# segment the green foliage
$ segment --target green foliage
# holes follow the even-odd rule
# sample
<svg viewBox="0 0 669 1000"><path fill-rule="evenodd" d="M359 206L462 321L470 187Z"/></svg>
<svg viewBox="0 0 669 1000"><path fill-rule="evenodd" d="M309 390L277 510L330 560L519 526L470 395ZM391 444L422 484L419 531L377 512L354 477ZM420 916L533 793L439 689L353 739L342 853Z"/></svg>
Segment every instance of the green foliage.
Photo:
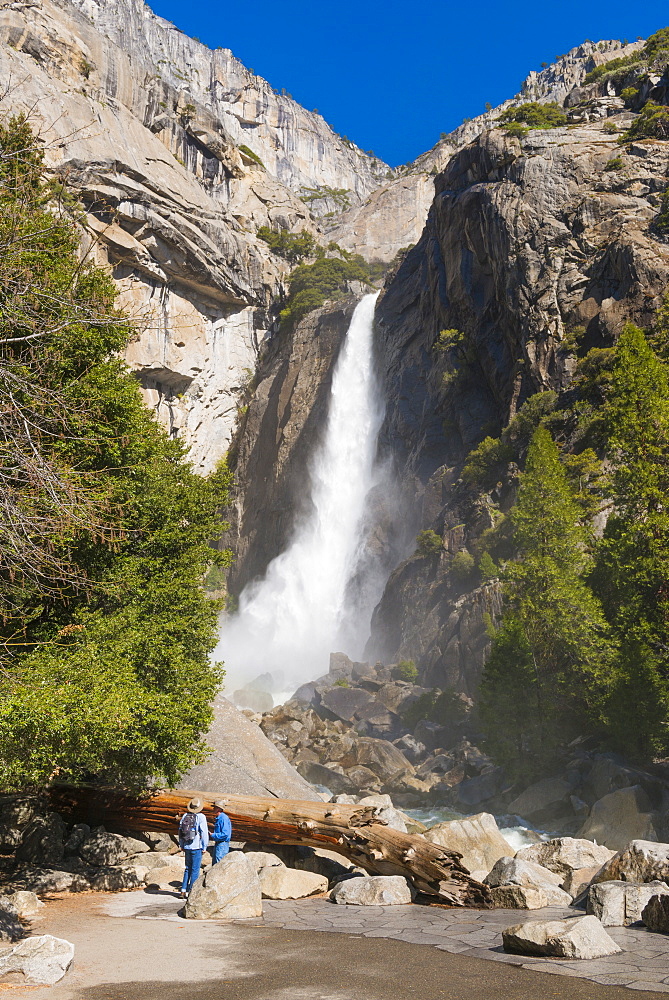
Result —
<svg viewBox="0 0 669 1000"><path fill-rule="evenodd" d="M345 678L340 678L334 682L334 686L342 687L347 688L350 686L348 680Z"/></svg>
<svg viewBox="0 0 669 1000"><path fill-rule="evenodd" d="M457 329L443 329L439 334L433 345L433 350L440 351L448 351L455 347L459 346L466 339L466 335L461 331Z"/></svg>
<svg viewBox="0 0 669 1000"><path fill-rule="evenodd" d="M77 230L50 200L50 188L41 181L41 153L24 119L16 119L0 127L0 387L14 407L0 407L0 585L2 684L0 699L0 758L3 789L44 783L55 775L71 780L97 778L140 786L156 781L172 784L198 757L211 716L210 704L221 679L221 669L208 660L217 640L218 605L206 597L201 583L209 567L229 559L208 544L224 530L220 515L230 487L230 474L223 466L207 481L194 474L178 441L170 440L143 404L138 383L119 358L133 329L114 305L115 289L109 277L80 255ZM29 542L22 545L18 522Z"/></svg>
<svg viewBox="0 0 669 1000"><path fill-rule="evenodd" d="M400 680L412 683L416 682L418 678L418 670L413 660L400 660L393 669L393 676L396 680Z"/></svg>
<svg viewBox="0 0 669 1000"><path fill-rule="evenodd" d="M474 558L465 548L456 553L450 565L450 573L461 583L465 583L471 579L474 573L476 565Z"/></svg>
<svg viewBox="0 0 669 1000"><path fill-rule="evenodd" d="M621 92L621 96L624 102L626 107L631 108L639 92L638 88L632 87L625 87Z"/></svg>
<svg viewBox="0 0 669 1000"><path fill-rule="evenodd" d="M483 489L492 487L499 479L509 461L513 458L514 450L509 444L504 443L501 439L488 436L475 448L468 455L462 473L462 477L465 482Z"/></svg>
<svg viewBox="0 0 669 1000"><path fill-rule="evenodd" d="M334 202L338 210L342 212L350 208L351 206L349 189L335 188L325 185L314 187L303 187L300 200L309 205L319 201L330 200Z"/></svg>
<svg viewBox="0 0 669 1000"><path fill-rule="evenodd" d="M506 720L491 711L496 700L508 698L505 676L510 675L510 683L522 685L531 669L534 675L531 692L534 708L513 738L517 751L514 768L526 768L528 751L535 766L544 767L567 741L584 729L600 726L605 692L613 673L613 652L608 627L599 603L583 580L590 564L587 548L589 533L582 523L581 511L569 483L557 449L547 429L539 425L532 436L515 506L510 513L519 560L508 564L504 575L506 608L499 634L494 638L490 670L486 664L482 688L488 709L484 714L491 750L509 739Z"/></svg>
<svg viewBox="0 0 669 1000"><path fill-rule="evenodd" d="M488 551L484 551L479 558L478 566L478 570L482 580L484 582L497 578L499 574L499 569L492 558Z"/></svg>
<svg viewBox="0 0 669 1000"><path fill-rule="evenodd" d="M555 102L542 103L536 102L528 102L518 106L509 108L500 115L498 119L507 130L511 130L513 126L524 126L528 129L551 129L566 125L568 121L566 114Z"/></svg>
<svg viewBox="0 0 669 1000"><path fill-rule="evenodd" d="M646 138L669 139L669 107L659 105L652 101L648 101L630 127L623 135L620 141L625 142Z"/></svg>
<svg viewBox="0 0 669 1000"><path fill-rule="evenodd" d="M619 130L618 126L614 122L610 121L606 121L602 127L602 131L608 134L618 134Z"/></svg>
<svg viewBox="0 0 669 1000"><path fill-rule="evenodd" d="M616 171L620 170L624 168L624 164L621 156L617 156L612 158L606 163L605 167L605 171Z"/></svg>
<svg viewBox="0 0 669 1000"><path fill-rule="evenodd" d="M440 554L443 547L443 541L440 535L432 529L426 529L419 532L416 539L417 545L417 554L423 557L428 557Z"/></svg>
<svg viewBox="0 0 669 1000"><path fill-rule="evenodd" d="M302 230L296 234L283 229L273 230L266 226L261 226L257 232L258 237L266 243L275 254L282 257L294 265L316 255L318 251L323 252L313 235L306 230Z"/></svg>
<svg viewBox="0 0 669 1000"><path fill-rule="evenodd" d="M264 164L261 158L252 150L245 144L241 144L238 148L240 152L264 169Z"/></svg>
<svg viewBox="0 0 669 1000"><path fill-rule="evenodd" d="M657 230L663 234L669 233L669 187L662 195L660 210L654 221L654 225Z"/></svg>
<svg viewBox="0 0 669 1000"><path fill-rule="evenodd" d="M289 280L289 293L286 305L280 314L282 325L286 328L291 328L304 316L311 311L322 306L327 299L335 299L345 294L347 282L355 280L367 283L371 281L369 266L361 256L350 254L338 248L340 256L332 257L321 257L312 264L300 264L292 273Z"/></svg>
<svg viewBox="0 0 669 1000"><path fill-rule="evenodd" d="M641 50L625 56L617 57L602 64L596 67L587 74L584 79L584 86L593 83L607 75L621 69L629 67L641 61L643 57Z"/></svg>

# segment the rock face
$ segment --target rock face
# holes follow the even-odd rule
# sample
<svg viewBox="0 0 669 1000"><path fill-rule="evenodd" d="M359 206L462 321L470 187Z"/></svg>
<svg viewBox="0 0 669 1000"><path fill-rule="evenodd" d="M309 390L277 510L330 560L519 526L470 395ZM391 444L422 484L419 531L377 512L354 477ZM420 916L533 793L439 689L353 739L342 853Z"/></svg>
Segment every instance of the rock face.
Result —
<svg viewBox="0 0 669 1000"><path fill-rule="evenodd" d="M428 829L424 835L428 841L458 852L462 854L462 864L471 871L489 871L499 859L513 857L513 850L499 831L494 816L487 813L481 813L464 819L442 823Z"/></svg>
<svg viewBox="0 0 669 1000"><path fill-rule="evenodd" d="M334 903L357 905L395 905L411 903L413 896L412 888L408 880L401 876L373 876L349 879L336 885L330 894L330 898Z"/></svg>
<svg viewBox="0 0 669 1000"><path fill-rule="evenodd" d="M184 909L184 916L193 919L241 919L262 916L262 898L259 878L251 864L243 853L236 851L227 855L224 861L212 866L205 874L201 875L190 893Z"/></svg>
<svg viewBox="0 0 669 1000"><path fill-rule="evenodd" d="M503 931L503 946L506 951L514 953L577 959L592 959L619 953L621 949L606 932L596 917L590 915L562 921L535 921L513 926Z"/></svg>
<svg viewBox="0 0 669 1000"><path fill-rule="evenodd" d="M604 926L627 926L642 919L642 912L653 896L669 895L669 888L664 882L654 881L647 883L636 883L621 881L607 881L591 886L588 895L586 911L597 917Z"/></svg>
<svg viewBox="0 0 669 1000"><path fill-rule="evenodd" d="M38 985L52 985L61 980L72 962L74 955L74 945L66 940L47 935L29 937L22 941L6 954L0 957L0 976L10 973L22 973L27 983Z"/></svg>
<svg viewBox="0 0 669 1000"><path fill-rule="evenodd" d="M192 768L181 781L179 788L234 794L261 795L273 795L280 798L318 800L318 794L294 769L265 736L260 728L219 694L214 703L215 719L206 737L207 743L214 748L205 762Z"/></svg>

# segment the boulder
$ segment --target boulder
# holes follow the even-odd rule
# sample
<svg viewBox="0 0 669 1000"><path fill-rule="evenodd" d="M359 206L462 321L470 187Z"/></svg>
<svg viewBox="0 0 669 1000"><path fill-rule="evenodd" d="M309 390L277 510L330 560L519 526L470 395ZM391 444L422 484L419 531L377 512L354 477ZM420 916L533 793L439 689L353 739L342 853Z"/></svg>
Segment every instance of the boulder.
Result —
<svg viewBox="0 0 669 1000"><path fill-rule="evenodd" d="M480 774L470 778L466 778L458 784L457 791L459 804L466 807L475 807L499 794L505 784L505 775L503 769L498 767L493 767Z"/></svg>
<svg viewBox="0 0 669 1000"><path fill-rule="evenodd" d="M350 793L356 792L360 786L344 773L341 768L331 767L322 764L309 761L301 760L297 766L298 773L313 785L319 785L327 787L333 794Z"/></svg>
<svg viewBox="0 0 669 1000"><path fill-rule="evenodd" d="M354 869L353 863L347 858L333 851L323 848L314 848L302 845L272 845L272 850L288 868L315 873L326 878L331 885L349 877Z"/></svg>
<svg viewBox="0 0 669 1000"><path fill-rule="evenodd" d="M565 878L570 872L580 869L599 868L614 856L615 851L587 840L568 837L562 837L524 847L516 853L516 858L537 864Z"/></svg>
<svg viewBox="0 0 669 1000"><path fill-rule="evenodd" d="M167 833L163 832L145 831L140 834L147 844L152 852L165 853L175 852L177 848L173 838Z"/></svg>
<svg viewBox="0 0 669 1000"><path fill-rule="evenodd" d="M0 796L0 848L12 850L19 846L23 838L24 830L36 816L39 804L36 796L30 796L10 794Z"/></svg>
<svg viewBox="0 0 669 1000"><path fill-rule="evenodd" d="M380 790L382 783L375 773L365 766L354 766L347 769L345 773L356 793Z"/></svg>
<svg viewBox="0 0 669 1000"><path fill-rule="evenodd" d="M181 853L170 854L165 852L149 852L138 855L133 855L123 860L120 864L123 867L130 867L141 866L149 870L167 866L168 867L179 867L183 870L185 866L185 856Z"/></svg>
<svg viewBox="0 0 669 1000"><path fill-rule="evenodd" d="M337 884L330 893L330 899L334 902L340 904L363 905L395 905L411 903L413 898L413 889L407 879L402 876L369 876L352 878Z"/></svg>
<svg viewBox="0 0 669 1000"><path fill-rule="evenodd" d="M110 867L99 871L91 880L90 887L95 891L106 891L115 892L134 889L143 887L146 868L136 870L132 868Z"/></svg>
<svg viewBox="0 0 669 1000"><path fill-rule="evenodd" d="M614 791L595 802L588 818L579 832L579 836L591 840L596 840L617 851L622 851L631 840L658 841L654 817L648 797L639 784Z"/></svg>
<svg viewBox="0 0 669 1000"><path fill-rule="evenodd" d="M64 976L74 957L74 945L65 940L48 935L27 937L6 954L0 957L0 976L12 973L22 973L27 983L43 985L54 985Z"/></svg>
<svg viewBox="0 0 669 1000"><path fill-rule="evenodd" d="M80 823L74 825L64 845L64 853L67 855L77 854L82 844L90 837L91 829L89 825L84 823Z"/></svg>
<svg viewBox="0 0 669 1000"><path fill-rule="evenodd" d="M561 884L561 888L568 893L575 899L581 896L587 889L599 871L598 867L577 869L568 873Z"/></svg>
<svg viewBox="0 0 669 1000"><path fill-rule="evenodd" d="M493 888L500 886L518 885L542 891L546 899L546 905L560 905L567 906L571 904L573 898L559 887L560 877L547 869L529 862L507 857L503 857L497 861L483 882Z"/></svg>
<svg viewBox="0 0 669 1000"><path fill-rule="evenodd" d="M115 833L108 832L101 826L94 829L88 838L84 840L79 849L80 856L92 866L114 865L131 855L136 853L136 845L141 842Z"/></svg>
<svg viewBox="0 0 669 1000"><path fill-rule="evenodd" d="M424 832L424 839L462 854L462 863L469 871L482 870L489 871L499 859L512 857L514 853L513 849L500 832L494 817L488 813L480 813L462 820L451 821L438 824Z"/></svg>
<svg viewBox="0 0 669 1000"><path fill-rule="evenodd" d="M19 890L8 895L6 898L16 909L19 919L24 920L34 918L45 905L34 892L23 890Z"/></svg>
<svg viewBox="0 0 669 1000"><path fill-rule="evenodd" d="M503 931L503 946L505 951L520 954L559 957L573 959L593 959L619 953L621 949L606 932L595 916L587 916L555 921L534 921L510 927Z"/></svg>
<svg viewBox="0 0 669 1000"><path fill-rule="evenodd" d="M64 858L64 845L66 830L66 825L58 813L48 812L45 816L37 815L25 829L21 842L16 852L17 859L24 862L47 865L56 864Z"/></svg>
<svg viewBox="0 0 669 1000"><path fill-rule="evenodd" d="M202 764L196 765L184 776L179 786L182 789L196 789L214 793L265 796L269 795L287 799L317 801L317 792L289 763L259 727L228 701L223 695L218 694L213 703L214 720L203 741L213 749Z"/></svg>
<svg viewBox="0 0 669 1000"><path fill-rule="evenodd" d="M669 896L666 892L660 895L653 895L649 900L643 910L641 916L642 921L650 931L665 933L669 933Z"/></svg>
<svg viewBox="0 0 669 1000"><path fill-rule="evenodd" d="M625 849L621 850L604 865L596 875L594 879L596 883L619 880L633 882L650 882L654 880L669 881L669 844L637 840L633 840Z"/></svg>
<svg viewBox="0 0 669 1000"><path fill-rule="evenodd" d="M604 926L628 926L642 919L642 910L653 896L669 895L669 888L664 882L656 881L645 883L636 883L624 881L608 881L589 886L586 908L587 913L595 915Z"/></svg>
<svg viewBox="0 0 669 1000"><path fill-rule="evenodd" d="M528 787L518 796L510 802L507 808L509 813L538 822L547 821L571 811L570 797L572 792L572 787L565 779L558 777L550 777L541 780Z"/></svg>
<svg viewBox="0 0 669 1000"><path fill-rule="evenodd" d="M165 865L160 867L147 869L143 878L144 883L149 886L161 886L170 887L176 884L181 885L183 880L184 870L184 865L176 865Z"/></svg>
<svg viewBox="0 0 669 1000"><path fill-rule="evenodd" d="M519 885L505 885L492 888L491 893L493 905L498 908L523 909L539 909L549 905L543 890Z"/></svg>
<svg viewBox="0 0 669 1000"><path fill-rule="evenodd" d="M342 759L341 763L345 770L357 766L366 767L374 773L383 784L391 784L394 780L403 775L409 774L413 775L414 769L409 761L398 748L388 741L365 737L361 737L355 742L351 751Z"/></svg>
<svg viewBox="0 0 669 1000"><path fill-rule="evenodd" d="M23 928L20 922L18 909L11 900L6 895L0 898L0 941L5 941L12 942L17 940L23 935Z"/></svg>
<svg viewBox="0 0 669 1000"><path fill-rule="evenodd" d="M427 755L427 749L424 744L417 740L414 736L407 734L393 741L393 743L403 754L414 765L421 760Z"/></svg>
<svg viewBox="0 0 669 1000"><path fill-rule="evenodd" d="M360 688L344 686L335 686L321 694L321 706L337 718L347 722L352 723L361 717L359 712L366 707L375 705L375 696L368 691Z"/></svg>
<svg viewBox="0 0 669 1000"><path fill-rule="evenodd" d="M191 919L242 919L262 916L262 897L259 877L250 861L242 852L236 851L228 854L224 860L212 866L198 878L190 893L184 909L185 917Z"/></svg>
<svg viewBox="0 0 669 1000"><path fill-rule="evenodd" d="M324 892L328 889L328 879L324 876L308 871L291 869L282 865L263 867L259 872L260 885L263 898L276 900L287 899L298 899Z"/></svg>
<svg viewBox="0 0 669 1000"><path fill-rule="evenodd" d="M83 875L59 870L30 869L21 873L21 887L31 891L41 897L67 892L76 892L85 891L90 888L89 882Z"/></svg>
<svg viewBox="0 0 669 1000"><path fill-rule="evenodd" d="M244 851L246 857L250 862L258 874L262 869L270 867L286 867L283 861L276 854L262 851Z"/></svg>

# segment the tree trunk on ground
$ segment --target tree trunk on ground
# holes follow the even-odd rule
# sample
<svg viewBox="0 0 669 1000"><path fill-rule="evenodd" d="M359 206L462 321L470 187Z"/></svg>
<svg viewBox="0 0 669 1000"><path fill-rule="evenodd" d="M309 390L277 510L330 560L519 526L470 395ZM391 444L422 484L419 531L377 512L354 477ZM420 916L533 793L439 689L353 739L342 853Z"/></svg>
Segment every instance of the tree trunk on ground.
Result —
<svg viewBox="0 0 669 1000"><path fill-rule="evenodd" d="M174 790L161 791L141 798L110 789L56 785L49 792L52 807L68 820L136 832L151 830L176 833L178 819L193 796L203 800L205 817L214 824L213 799L225 798L235 840L266 844L296 844L335 850L373 874L406 876L419 891L437 898L440 902L458 906L487 907L491 905L489 888L473 879L461 862L461 855L428 842L424 838L390 829L379 821L376 808L360 806Z"/></svg>

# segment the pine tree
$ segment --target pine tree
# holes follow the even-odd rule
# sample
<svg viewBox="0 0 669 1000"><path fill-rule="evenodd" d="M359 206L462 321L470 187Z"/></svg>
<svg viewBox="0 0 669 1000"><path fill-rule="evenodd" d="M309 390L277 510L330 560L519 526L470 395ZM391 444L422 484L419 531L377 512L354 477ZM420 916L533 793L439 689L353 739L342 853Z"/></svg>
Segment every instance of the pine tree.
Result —
<svg viewBox="0 0 669 1000"><path fill-rule="evenodd" d="M482 681L483 716L492 749L506 739L506 762L513 769L540 769L568 739L599 724L606 687L611 677L612 649L602 608L583 579L589 565L587 529L581 523L582 511L574 495L550 433L541 425L532 436L515 506L510 513L519 559L508 566L504 575L506 609ZM526 698L526 704L516 710L514 724L522 730L515 734L514 752L508 739L499 734L509 724L502 714L496 716L496 704Z"/></svg>

